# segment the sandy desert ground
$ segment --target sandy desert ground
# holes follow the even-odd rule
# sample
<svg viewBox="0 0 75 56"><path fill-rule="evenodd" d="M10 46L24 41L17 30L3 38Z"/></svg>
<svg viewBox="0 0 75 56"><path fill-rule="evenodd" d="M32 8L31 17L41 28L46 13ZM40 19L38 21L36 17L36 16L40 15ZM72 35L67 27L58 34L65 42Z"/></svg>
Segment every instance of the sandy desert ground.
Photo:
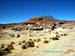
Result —
<svg viewBox="0 0 75 56"><path fill-rule="evenodd" d="M11 28L7 28L7 29L1 31L0 34L0 56L75 56L75 27L74 25L72 26L68 26L64 28L62 27L57 27L53 30L49 29L51 28L40 30L26 30L24 29L20 31L11 30Z"/></svg>

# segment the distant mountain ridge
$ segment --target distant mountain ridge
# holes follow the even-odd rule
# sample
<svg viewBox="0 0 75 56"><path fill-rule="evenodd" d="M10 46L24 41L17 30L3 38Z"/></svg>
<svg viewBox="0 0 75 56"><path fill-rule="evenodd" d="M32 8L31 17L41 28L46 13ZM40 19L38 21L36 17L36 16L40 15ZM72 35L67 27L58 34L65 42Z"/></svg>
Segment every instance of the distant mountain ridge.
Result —
<svg viewBox="0 0 75 56"><path fill-rule="evenodd" d="M21 25L19 24L23 25L21 24L31 23L35 23L40 22L42 24L50 24L50 22L75 22L75 21L71 21L59 20L55 18L52 16L37 16L39 17L35 17L31 18L26 22L15 23L5 24L0 24L0 26L5 26L9 25L7 26L16 25Z"/></svg>
<svg viewBox="0 0 75 56"><path fill-rule="evenodd" d="M41 16L37 17L31 18L32 19L36 18L34 19L43 18L44 20L51 21L61 21L57 19L52 16Z"/></svg>
<svg viewBox="0 0 75 56"><path fill-rule="evenodd" d="M32 18L29 20L28 21L35 19L43 18L43 19L47 21L51 21L55 22L56 21L61 21L59 20L58 20L51 16L40 16ZM10 25L14 25L21 24L23 22L19 23L14 23L4 24L0 24L0 26ZM23 23L25 23L24 21Z"/></svg>

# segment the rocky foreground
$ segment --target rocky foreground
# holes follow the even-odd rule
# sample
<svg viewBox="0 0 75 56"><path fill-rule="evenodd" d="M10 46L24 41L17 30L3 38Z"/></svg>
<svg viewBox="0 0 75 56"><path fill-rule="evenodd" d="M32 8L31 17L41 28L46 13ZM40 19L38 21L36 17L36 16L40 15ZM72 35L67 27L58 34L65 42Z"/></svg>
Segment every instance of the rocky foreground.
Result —
<svg viewBox="0 0 75 56"><path fill-rule="evenodd" d="M54 21L49 21L42 18L38 18L38 19L35 18L28 21L29 22L24 22L20 24L15 24L11 25L13 24L7 25L1 25L0 28L0 56L75 56L75 22L70 21L66 22Z"/></svg>

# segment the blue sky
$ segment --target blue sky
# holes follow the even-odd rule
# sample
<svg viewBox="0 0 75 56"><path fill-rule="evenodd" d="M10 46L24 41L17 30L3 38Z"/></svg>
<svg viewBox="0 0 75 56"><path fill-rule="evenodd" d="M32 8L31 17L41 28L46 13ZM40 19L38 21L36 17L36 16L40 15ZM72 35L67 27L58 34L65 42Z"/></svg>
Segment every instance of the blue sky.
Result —
<svg viewBox="0 0 75 56"><path fill-rule="evenodd" d="M65 20L75 20L75 0L0 0L0 23L4 23L2 24L9 23L15 23L22 22L26 21L30 18L38 16L46 16L50 15L58 19Z"/></svg>

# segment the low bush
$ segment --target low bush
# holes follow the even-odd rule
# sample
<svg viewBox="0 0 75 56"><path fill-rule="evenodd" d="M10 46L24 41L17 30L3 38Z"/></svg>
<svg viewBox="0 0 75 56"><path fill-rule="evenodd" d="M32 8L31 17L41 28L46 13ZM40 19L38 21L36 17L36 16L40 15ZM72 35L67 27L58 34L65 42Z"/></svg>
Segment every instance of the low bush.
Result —
<svg viewBox="0 0 75 56"><path fill-rule="evenodd" d="M27 44L28 42L28 47L34 47L35 45L34 46L34 41L28 41Z"/></svg>
<svg viewBox="0 0 75 56"><path fill-rule="evenodd" d="M11 49L7 48L3 49L0 49L0 56L3 56L8 54L11 53Z"/></svg>
<svg viewBox="0 0 75 56"><path fill-rule="evenodd" d="M49 43L49 41L48 40L44 40L43 43Z"/></svg>
<svg viewBox="0 0 75 56"><path fill-rule="evenodd" d="M45 36L44 39L47 39Z"/></svg>
<svg viewBox="0 0 75 56"><path fill-rule="evenodd" d="M56 34L56 38L59 38L61 36L57 35Z"/></svg>
<svg viewBox="0 0 75 56"><path fill-rule="evenodd" d="M57 38L50 38L53 40L59 40L59 38L55 37Z"/></svg>
<svg viewBox="0 0 75 56"><path fill-rule="evenodd" d="M57 31L56 34L59 34Z"/></svg>
<svg viewBox="0 0 75 56"><path fill-rule="evenodd" d="M36 46L36 48L39 48L39 46Z"/></svg>
<svg viewBox="0 0 75 56"><path fill-rule="evenodd" d="M25 43L27 41L24 40L21 42Z"/></svg>
<svg viewBox="0 0 75 56"><path fill-rule="evenodd" d="M8 49L13 50L14 50L14 48L12 44L11 44L7 46Z"/></svg>
<svg viewBox="0 0 75 56"><path fill-rule="evenodd" d="M27 46L26 45L22 45L22 49L27 49Z"/></svg>
<svg viewBox="0 0 75 56"><path fill-rule="evenodd" d="M4 48L5 47L4 44L1 44L1 48Z"/></svg>
<svg viewBox="0 0 75 56"><path fill-rule="evenodd" d="M61 36L64 36L64 34L61 34Z"/></svg>
<svg viewBox="0 0 75 56"><path fill-rule="evenodd" d="M1 35L0 38L2 38Z"/></svg>
<svg viewBox="0 0 75 56"><path fill-rule="evenodd" d="M36 42L36 39L32 40Z"/></svg>
<svg viewBox="0 0 75 56"><path fill-rule="evenodd" d="M20 43L17 44L22 45L21 41Z"/></svg>
<svg viewBox="0 0 75 56"><path fill-rule="evenodd" d="M13 34L8 34L12 37L15 37L15 35Z"/></svg>
<svg viewBox="0 0 75 56"><path fill-rule="evenodd" d="M20 36L20 34L17 34L17 38L21 37Z"/></svg>
<svg viewBox="0 0 75 56"><path fill-rule="evenodd" d="M64 35L65 36L67 36L66 32Z"/></svg>
<svg viewBox="0 0 75 56"><path fill-rule="evenodd" d="M11 44L15 44L15 42L11 42Z"/></svg>
<svg viewBox="0 0 75 56"><path fill-rule="evenodd" d="M36 40L36 42L40 42L42 40L40 38Z"/></svg>

